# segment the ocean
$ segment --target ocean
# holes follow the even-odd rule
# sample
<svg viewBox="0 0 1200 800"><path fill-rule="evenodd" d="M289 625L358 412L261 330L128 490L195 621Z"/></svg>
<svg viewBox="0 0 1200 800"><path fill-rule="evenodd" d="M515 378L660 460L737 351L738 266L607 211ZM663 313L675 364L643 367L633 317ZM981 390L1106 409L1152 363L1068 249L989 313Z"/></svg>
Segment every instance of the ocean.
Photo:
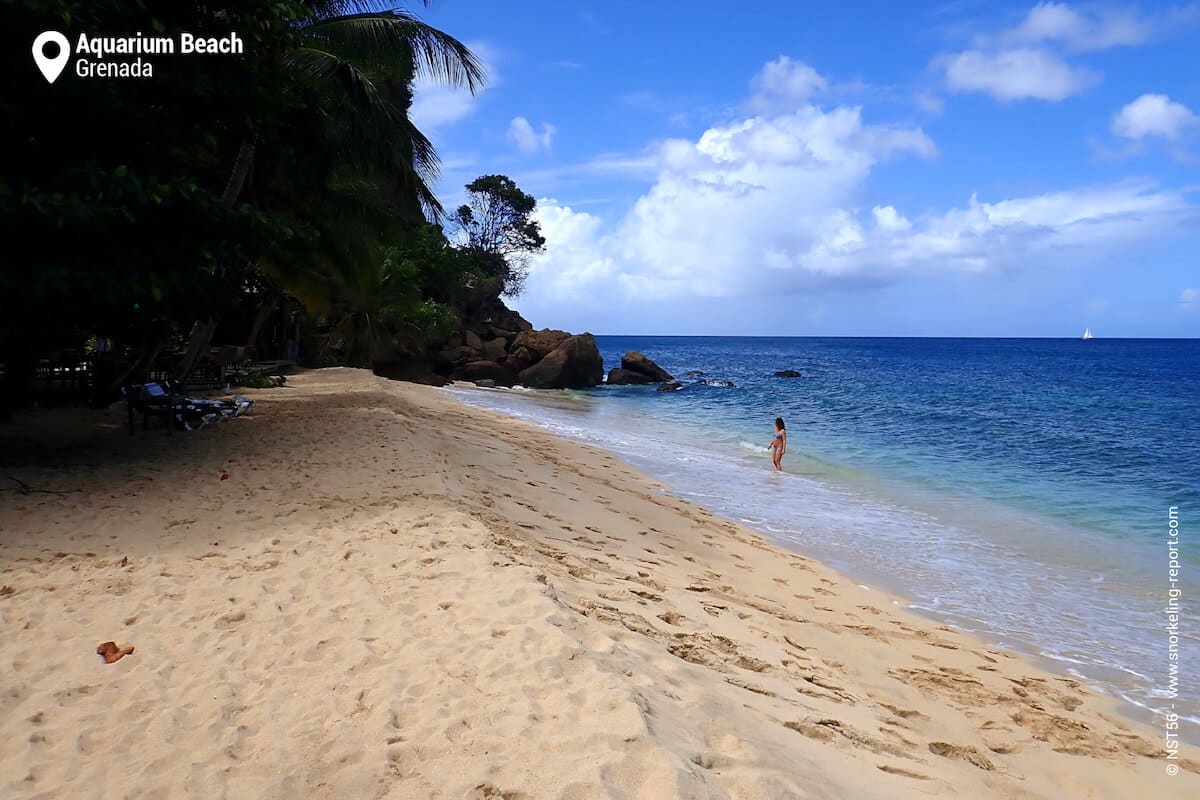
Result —
<svg viewBox="0 0 1200 800"><path fill-rule="evenodd" d="M589 391L451 389L466 401L534 422L556 433L609 449L663 483L669 490L829 564L855 580L895 592L922 614L978 634L994 644L1040 658L1131 704L1131 713L1148 719L1173 707L1180 716L1200 724L1200 637L1191 600L1200 590L1200 340L652 337L600 336L596 339L609 369L629 350L640 350L687 385L679 392L659 393L652 387L602 387ZM783 475L774 473L767 449L776 415L785 418L789 440ZM1169 630L1171 551L1177 552L1180 628ZM736 384L731 388L695 384L688 371ZM773 372L796 369L803 377L786 380ZM1172 687L1171 664L1177 665L1179 686Z"/></svg>

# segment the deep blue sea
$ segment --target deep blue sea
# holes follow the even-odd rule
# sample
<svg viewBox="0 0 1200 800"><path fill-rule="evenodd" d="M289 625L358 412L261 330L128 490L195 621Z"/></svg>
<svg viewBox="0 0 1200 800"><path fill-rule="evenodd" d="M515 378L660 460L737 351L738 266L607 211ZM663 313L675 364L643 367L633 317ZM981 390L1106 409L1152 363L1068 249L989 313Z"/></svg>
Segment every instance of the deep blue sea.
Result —
<svg viewBox="0 0 1200 800"><path fill-rule="evenodd" d="M996 644L1039 656L1152 714L1171 705L1194 721L1200 718L1200 638L1192 599L1200 593L1200 340L634 337L596 337L609 369L629 350L640 350L688 385L679 392L659 393L652 387L603 387L590 391L452 390L463 399L538 423L558 433L608 448L665 484L673 492L752 527L861 581L895 591L922 613L975 632ZM1176 507L1184 616L1179 654L1181 682L1176 700L1168 699L1168 542L1171 508ZM783 475L774 474L767 449L776 415L785 418L789 440ZM737 385L724 389L691 383L690 370ZM773 377L783 368L801 371L798 380Z"/></svg>

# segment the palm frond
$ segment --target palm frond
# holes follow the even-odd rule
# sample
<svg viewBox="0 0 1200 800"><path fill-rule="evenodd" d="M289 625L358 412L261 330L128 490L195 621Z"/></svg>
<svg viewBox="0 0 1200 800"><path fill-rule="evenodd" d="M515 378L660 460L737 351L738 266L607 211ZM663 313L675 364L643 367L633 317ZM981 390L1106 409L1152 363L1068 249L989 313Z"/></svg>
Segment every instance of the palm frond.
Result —
<svg viewBox="0 0 1200 800"><path fill-rule="evenodd" d="M304 39L319 42L328 50L348 58L361 58L377 64L395 65L398 58L410 56L417 74L454 86L463 86L473 93L479 91L486 82L486 69L467 46L452 36L424 23L402 10L343 15L313 21L301 29Z"/></svg>

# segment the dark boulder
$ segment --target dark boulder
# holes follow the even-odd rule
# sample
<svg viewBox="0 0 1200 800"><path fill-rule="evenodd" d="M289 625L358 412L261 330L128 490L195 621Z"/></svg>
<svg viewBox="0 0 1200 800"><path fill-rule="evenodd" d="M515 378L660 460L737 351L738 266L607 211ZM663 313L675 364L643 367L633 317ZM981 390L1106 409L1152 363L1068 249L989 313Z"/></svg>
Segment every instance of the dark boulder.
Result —
<svg viewBox="0 0 1200 800"><path fill-rule="evenodd" d="M798 378L803 377L799 371L789 369L774 372L774 377L789 378Z"/></svg>
<svg viewBox="0 0 1200 800"><path fill-rule="evenodd" d="M571 338L571 334L565 331L549 329L544 329L537 331L522 331L513 342L513 349L520 347L525 347L534 353L540 358L547 355Z"/></svg>
<svg viewBox="0 0 1200 800"><path fill-rule="evenodd" d="M474 380L475 385L480 388L495 388L497 384L493 379L480 379L475 381Z"/></svg>
<svg viewBox="0 0 1200 800"><path fill-rule="evenodd" d="M449 382L445 376L433 372L428 365L420 361L404 361L402 362L385 362L375 364L373 368L374 374L390 379L428 385L443 386Z"/></svg>
<svg viewBox="0 0 1200 800"><path fill-rule="evenodd" d="M514 348L510 354L501 362L515 373L519 373L536 363L539 359L538 355L524 346L520 346Z"/></svg>
<svg viewBox="0 0 1200 800"><path fill-rule="evenodd" d="M684 388L683 384L676 381L665 383L663 383L658 386L656 391L661 392L672 392L681 390Z"/></svg>
<svg viewBox="0 0 1200 800"><path fill-rule="evenodd" d="M468 381L491 380L498 386L512 387L516 381L516 374L509 368L496 362L480 360L470 362L455 370L451 375L452 379Z"/></svg>
<svg viewBox="0 0 1200 800"><path fill-rule="evenodd" d="M603 360L593 336L589 333L570 336L545 357L519 374L519 382L532 388L589 388L598 385L603 377Z"/></svg>
<svg viewBox="0 0 1200 800"><path fill-rule="evenodd" d="M732 381L724 380L702 379L697 382L703 385L722 388L736 388L736 385Z"/></svg>
<svg viewBox="0 0 1200 800"><path fill-rule="evenodd" d="M520 332L533 330L533 325L526 320L517 312L501 306L501 308L490 315L490 322L493 327L509 331Z"/></svg>
<svg viewBox="0 0 1200 800"><path fill-rule="evenodd" d="M489 326L487 330L490 338L495 338L502 339L507 343L511 343L517 335L517 332L493 326Z"/></svg>
<svg viewBox="0 0 1200 800"><path fill-rule="evenodd" d="M644 385L656 383L654 379L638 372L622 368L614 368L608 373L607 383L610 385Z"/></svg>
<svg viewBox="0 0 1200 800"><path fill-rule="evenodd" d="M669 382L674 380L672 376L651 360L638 351L629 351L622 357L621 369L640 374L650 378L651 382Z"/></svg>
<svg viewBox="0 0 1200 800"><path fill-rule="evenodd" d="M472 361L479 360L480 354L478 351L464 345L458 345L445 348L438 353L438 360L442 363L450 365L461 365Z"/></svg>
<svg viewBox="0 0 1200 800"><path fill-rule="evenodd" d="M507 340L500 338L483 342L482 351L482 356L483 360L496 361L498 362L504 359L507 353Z"/></svg>

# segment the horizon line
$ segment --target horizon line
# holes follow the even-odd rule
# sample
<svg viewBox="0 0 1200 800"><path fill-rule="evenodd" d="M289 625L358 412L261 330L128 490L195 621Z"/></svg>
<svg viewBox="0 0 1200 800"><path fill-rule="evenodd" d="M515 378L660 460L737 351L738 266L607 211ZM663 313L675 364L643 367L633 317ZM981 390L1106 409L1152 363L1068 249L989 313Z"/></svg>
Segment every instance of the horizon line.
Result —
<svg viewBox="0 0 1200 800"><path fill-rule="evenodd" d="M1009 335L891 335L869 334L667 334L645 333L591 333L595 336L618 337L691 338L766 338L779 339L783 338L796 339L975 339L998 340L1052 340L1083 341L1081 336ZM1087 341L1193 341L1200 340L1200 336L1111 336L1107 337L1094 337Z"/></svg>

